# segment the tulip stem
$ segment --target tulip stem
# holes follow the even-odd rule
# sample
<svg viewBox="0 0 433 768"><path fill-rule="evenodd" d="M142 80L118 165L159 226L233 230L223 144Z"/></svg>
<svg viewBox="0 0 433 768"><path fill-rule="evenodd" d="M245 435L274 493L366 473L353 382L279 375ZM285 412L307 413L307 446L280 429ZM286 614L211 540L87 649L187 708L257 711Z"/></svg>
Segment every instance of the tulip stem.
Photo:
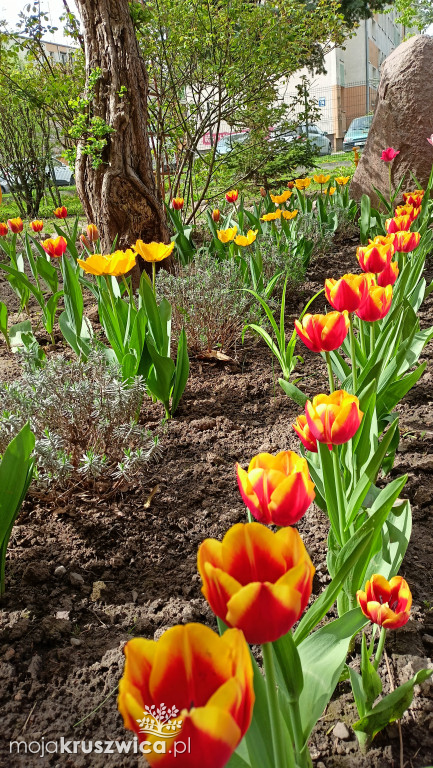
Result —
<svg viewBox="0 0 433 768"><path fill-rule="evenodd" d="M340 536L340 540L343 546L347 540L347 532L345 531L346 525L346 508L345 497L343 488L339 462L338 447L334 445L332 447L332 455L334 474L335 483L337 495L337 503L339 520Z"/></svg>
<svg viewBox="0 0 433 768"><path fill-rule="evenodd" d="M274 768L286 768L289 764L286 759L286 753L283 734L280 708L278 700L275 669L272 645L271 643L264 643L262 647L263 658L266 682L269 713L271 726L271 731L274 755ZM291 760L290 768L295 768L295 763Z"/></svg>
<svg viewBox="0 0 433 768"><path fill-rule="evenodd" d="M393 199L392 186L392 163L389 163L389 168L388 166L389 174L389 184L390 204L390 211L392 215L392 203Z"/></svg>
<svg viewBox="0 0 433 768"><path fill-rule="evenodd" d="M350 335L351 355L352 371L353 389L353 393L356 394L357 386L357 374L356 351L356 346L353 323L353 313L349 313L349 329Z"/></svg>
<svg viewBox="0 0 433 768"><path fill-rule="evenodd" d="M377 671L382 657L385 643L386 635L386 628L382 626L377 648L373 664L375 670Z"/></svg>
<svg viewBox="0 0 433 768"><path fill-rule="evenodd" d="M335 390L335 383L333 373L331 360L329 351L325 351L326 360L328 372L330 391L332 394Z"/></svg>
<svg viewBox="0 0 433 768"><path fill-rule="evenodd" d="M154 296L156 297L155 287L156 269L156 263L154 262L152 262L152 287Z"/></svg>
<svg viewBox="0 0 433 768"><path fill-rule="evenodd" d="M366 354L365 333L365 328L364 321L360 320L359 321L359 326L358 324L359 332L359 336L361 345L361 349L364 357L366 361Z"/></svg>
<svg viewBox="0 0 433 768"><path fill-rule="evenodd" d="M370 322L370 356L373 354L375 342L375 331L374 322Z"/></svg>

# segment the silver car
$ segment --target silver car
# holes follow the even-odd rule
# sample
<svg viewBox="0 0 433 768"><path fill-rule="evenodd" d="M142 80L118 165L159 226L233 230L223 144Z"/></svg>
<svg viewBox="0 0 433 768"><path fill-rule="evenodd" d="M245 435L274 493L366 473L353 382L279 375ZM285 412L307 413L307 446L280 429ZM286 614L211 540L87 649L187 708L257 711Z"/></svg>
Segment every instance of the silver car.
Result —
<svg viewBox="0 0 433 768"><path fill-rule="evenodd" d="M47 165L46 170L47 175L52 175L55 182L56 186L70 186L75 184L74 174L69 167L57 159L53 158L52 161L52 169Z"/></svg>

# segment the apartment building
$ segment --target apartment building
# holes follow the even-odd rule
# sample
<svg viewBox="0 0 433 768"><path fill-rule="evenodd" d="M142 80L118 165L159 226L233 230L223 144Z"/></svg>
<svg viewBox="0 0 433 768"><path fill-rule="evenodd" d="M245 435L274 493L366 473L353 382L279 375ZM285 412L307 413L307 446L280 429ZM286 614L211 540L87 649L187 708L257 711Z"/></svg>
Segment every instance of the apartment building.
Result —
<svg viewBox="0 0 433 768"><path fill-rule="evenodd" d="M302 76L306 76L309 82L308 93L319 110L319 118L316 122L332 141L335 149L340 149L345 132L353 119L370 113L374 110L382 63L387 57L403 40L410 31L396 21L397 12L393 9L385 14L375 14L373 18L361 22L353 37L346 41L344 48L336 48L324 56L326 73L311 77L307 70L302 70L280 86L280 98L289 104L296 92L296 86L302 82Z"/></svg>

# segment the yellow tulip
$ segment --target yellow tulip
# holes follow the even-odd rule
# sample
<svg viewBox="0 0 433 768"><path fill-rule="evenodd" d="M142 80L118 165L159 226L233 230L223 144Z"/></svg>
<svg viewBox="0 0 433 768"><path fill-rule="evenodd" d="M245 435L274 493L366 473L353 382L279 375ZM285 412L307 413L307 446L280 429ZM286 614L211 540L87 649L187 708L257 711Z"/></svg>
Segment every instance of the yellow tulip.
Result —
<svg viewBox="0 0 433 768"><path fill-rule="evenodd" d="M161 242L157 242L145 243L141 240L137 240L133 247L136 254L142 257L147 262L153 263L161 261L170 256L173 250L175 245L174 241L168 245Z"/></svg>
<svg viewBox="0 0 433 768"><path fill-rule="evenodd" d="M331 187L323 192L326 194L333 195L335 193L336 189L336 187Z"/></svg>
<svg viewBox="0 0 433 768"><path fill-rule="evenodd" d="M271 199L273 203L277 204L281 204L284 203L291 197L292 193L290 190L285 190L282 194L278 195L274 195L270 194Z"/></svg>
<svg viewBox="0 0 433 768"><path fill-rule="evenodd" d="M92 254L85 260L77 259L78 264L86 273L100 276L103 275L120 276L125 274L131 270L136 264L136 255L129 249L125 251L117 251L110 255Z"/></svg>
<svg viewBox="0 0 433 768"><path fill-rule="evenodd" d="M341 176L339 177L335 177L335 182L336 182L341 186L343 186L347 184L350 179L350 176Z"/></svg>
<svg viewBox="0 0 433 768"><path fill-rule="evenodd" d="M330 179L330 175L318 174L319 175L314 175L314 182L315 182L321 185L326 184Z"/></svg>
<svg viewBox="0 0 433 768"><path fill-rule="evenodd" d="M251 245L255 241L258 231L259 230L253 230L249 229L246 236L240 235L236 237L234 242L239 246L246 246Z"/></svg>
<svg viewBox="0 0 433 768"><path fill-rule="evenodd" d="M290 220L295 218L298 214L298 209L294 209L293 211L283 211L282 214L283 218L287 220Z"/></svg>
<svg viewBox="0 0 433 768"><path fill-rule="evenodd" d="M298 190L303 190L307 188L311 183L311 178L305 177L307 178L302 179L300 178L295 180L295 185Z"/></svg>
<svg viewBox="0 0 433 768"><path fill-rule="evenodd" d="M268 213L269 214L264 214L261 220L266 221L273 221L281 218L281 210L279 209L274 212Z"/></svg>
<svg viewBox="0 0 433 768"><path fill-rule="evenodd" d="M217 235L218 239L224 244L231 241L235 238L237 231L237 227L236 225L232 227L224 230L218 230Z"/></svg>

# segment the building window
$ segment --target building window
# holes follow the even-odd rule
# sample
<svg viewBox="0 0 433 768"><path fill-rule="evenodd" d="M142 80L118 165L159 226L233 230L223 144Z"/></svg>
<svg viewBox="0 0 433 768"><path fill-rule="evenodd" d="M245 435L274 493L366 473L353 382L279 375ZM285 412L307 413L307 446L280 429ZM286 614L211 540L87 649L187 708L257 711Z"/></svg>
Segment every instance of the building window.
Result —
<svg viewBox="0 0 433 768"><path fill-rule="evenodd" d="M340 85L344 86L345 84L345 69L344 62L340 62L339 69L340 67Z"/></svg>

